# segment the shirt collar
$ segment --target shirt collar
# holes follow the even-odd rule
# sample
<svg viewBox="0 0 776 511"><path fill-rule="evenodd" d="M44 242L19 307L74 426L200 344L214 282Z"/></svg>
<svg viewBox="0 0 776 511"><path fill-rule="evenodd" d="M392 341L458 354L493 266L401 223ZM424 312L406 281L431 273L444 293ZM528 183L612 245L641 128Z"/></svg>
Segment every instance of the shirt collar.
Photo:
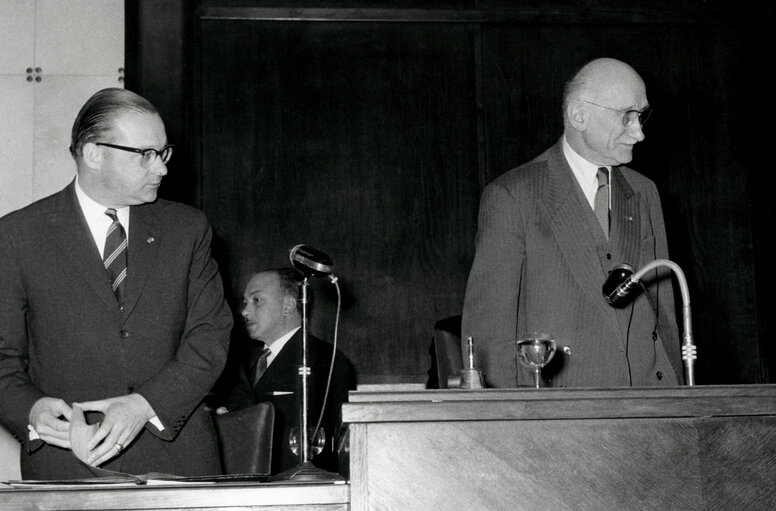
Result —
<svg viewBox="0 0 776 511"><path fill-rule="evenodd" d="M585 183L590 182L596 179L598 168L603 167L610 168L606 166L597 165L588 161L576 152L568 143L565 136L563 138L563 152L570 166L577 177L582 176Z"/></svg>
<svg viewBox="0 0 776 511"><path fill-rule="evenodd" d="M598 168L603 167L607 168L609 175L609 180L611 183L611 171L609 166L600 166L590 162L576 152L568 143L564 134L562 145L564 155L576 179L583 191L588 201L592 206L598 185L597 172L598 174Z"/></svg>
<svg viewBox="0 0 776 511"><path fill-rule="evenodd" d="M270 354L267 360L268 365L270 364L291 338L301 327L296 327L285 334L270 344L265 345L270 349Z"/></svg>
<svg viewBox="0 0 776 511"><path fill-rule="evenodd" d="M95 201L84 192L80 185L78 177L76 177L75 186L75 191L81 208L91 229L93 224L98 224L105 223L103 219L108 219L105 229L110 226L111 221L105 214L107 207ZM126 206L121 208L116 208L118 218L128 234L130 206Z"/></svg>
<svg viewBox="0 0 776 511"><path fill-rule="evenodd" d="M100 204L88 196L80 186L78 178L76 176L75 185L75 191L78 202L86 220L90 232L98 250L102 257L107 233L112 221L105 213L107 207ZM129 218L130 206L117 208L117 216L124 229L128 241L129 235Z"/></svg>

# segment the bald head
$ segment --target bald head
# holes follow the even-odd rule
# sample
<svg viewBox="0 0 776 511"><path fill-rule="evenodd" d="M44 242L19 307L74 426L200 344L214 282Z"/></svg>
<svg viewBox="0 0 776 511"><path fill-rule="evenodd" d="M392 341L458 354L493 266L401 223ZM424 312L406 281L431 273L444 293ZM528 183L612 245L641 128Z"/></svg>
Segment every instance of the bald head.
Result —
<svg viewBox="0 0 776 511"><path fill-rule="evenodd" d="M565 111L569 101L581 99L604 101L624 91L641 90L646 97L645 85L638 73L629 65L621 61L610 58L599 58L589 62L582 67L566 85L564 92L563 104Z"/></svg>
<svg viewBox="0 0 776 511"><path fill-rule="evenodd" d="M629 111L639 112L648 107L645 84L637 72L629 65L619 60L608 58L599 58L585 64L566 85L563 98L564 134L571 147L584 158L597 165L617 165L629 162L632 158L632 147L645 138L640 121L630 122Z"/></svg>

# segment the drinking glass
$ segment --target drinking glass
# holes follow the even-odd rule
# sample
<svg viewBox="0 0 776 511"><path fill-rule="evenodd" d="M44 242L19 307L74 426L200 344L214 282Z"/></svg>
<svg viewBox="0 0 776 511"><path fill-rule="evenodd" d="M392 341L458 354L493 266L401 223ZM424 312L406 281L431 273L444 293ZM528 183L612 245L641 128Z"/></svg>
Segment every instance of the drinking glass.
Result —
<svg viewBox="0 0 776 511"><path fill-rule="evenodd" d="M556 350L556 343L549 334L540 332L532 332L527 335L517 342L517 349L519 360L525 365L533 369L534 376L535 388L540 388L541 374L541 370L551 361L555 354Z"/></svg>
<svg viewBox="0 0 776 511"><path fill-rule="evenodd" d="M313 437L314 432L314 428L307 428L307 438L310 443L310 457L317 455L323 450L326 438L324 430L321 426ZM289 439L290 447L293 453L298 456L300 442L299 427L293 427L290 431Z"/></svg>

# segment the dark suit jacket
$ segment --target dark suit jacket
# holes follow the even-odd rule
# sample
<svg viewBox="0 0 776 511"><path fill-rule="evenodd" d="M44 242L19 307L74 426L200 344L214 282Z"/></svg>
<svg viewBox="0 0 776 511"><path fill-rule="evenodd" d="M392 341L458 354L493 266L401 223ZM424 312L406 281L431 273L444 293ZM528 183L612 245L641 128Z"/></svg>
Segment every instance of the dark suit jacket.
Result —
<svg viewBox="0 0 776 511"><path fill-rule="evenodd" d="M288 441L291 428L298 427L298 373L302 336L300 328L278 354L256 385L252 384L258 357L263 348L263 343L248 340L245 347L247 352L238 368L223 405L231 411L242 409L259 402L272 402L275 408L275 419L271 473L276 474L296 466L300 458L291 451ZM312 461L316 466L336 473L338 469L335 439L339 429L341 414L341 405L348 400L348 391L356 388L355 372L351 363L341 351L337 350L330 389L321 425L326 433L326 444L321 454L313 457ZM308 337L308 363L311 369L309 384L308 428L314 428L320 413L334 346L313 336Z"/></svg>
<svg viewBox="0 0 776 511"><path fill-rule="evenodd" d="M187 206L162 200L131 208L125 309L119 310L98 251L79 206L73 182L64 190L0 219L0 420L17 438L26 442L30 408L42 396L60 397L68 403L95 400L137 392L148 401L166 429L160 432L150 423L124 452L101 468L132 473L160 472L191 475L220 473L217 444L211 417L201 402L224 366L232 321L216 265L210 255L211 232L203 213ZM28 442L20 457L23 478L91 477L91 472L69 451L46 444L36 450L36 442Z"/></svg>
<svg viewBox="0 0 776 511"><path fill-rule="evenodd" d="M631 305L618 310L605 303L600 290L611 268L628 262L636 271L654 259L669 257L659 196L653 182L625 166L612 168L610 241L606 239L565 158L560 141L536 159L501 176L486 187L481 199L475 257L467 284L463 313L462 337L473 336L477 362L490 386L502 387L531 384L530 371L515 360L515 339L530 331L549 332L570 354L559 352L546 374L552 386L597 387L659 385L675 385L682 380L679 334L676 325L671 276L667 269L643 278L650 296L639 295Z"/></svg>

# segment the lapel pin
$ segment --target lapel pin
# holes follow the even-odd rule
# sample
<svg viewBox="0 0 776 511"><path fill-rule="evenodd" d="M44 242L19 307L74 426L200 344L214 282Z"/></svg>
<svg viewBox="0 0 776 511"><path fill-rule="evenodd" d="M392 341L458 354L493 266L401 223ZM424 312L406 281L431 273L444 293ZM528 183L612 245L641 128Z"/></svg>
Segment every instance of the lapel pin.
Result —
<svg viewBox="0 0 776 511"><path fill-rule="evenodd" d="M625 219L628 221L633 221L633 217L631 216L625 216Z"/></svg>
<svg viewBox="0 0 776 511"><path fill-rule="evenodd" d="M155 239L154 237L150 237L146 240L148 244L154 243Z"/></svg>

